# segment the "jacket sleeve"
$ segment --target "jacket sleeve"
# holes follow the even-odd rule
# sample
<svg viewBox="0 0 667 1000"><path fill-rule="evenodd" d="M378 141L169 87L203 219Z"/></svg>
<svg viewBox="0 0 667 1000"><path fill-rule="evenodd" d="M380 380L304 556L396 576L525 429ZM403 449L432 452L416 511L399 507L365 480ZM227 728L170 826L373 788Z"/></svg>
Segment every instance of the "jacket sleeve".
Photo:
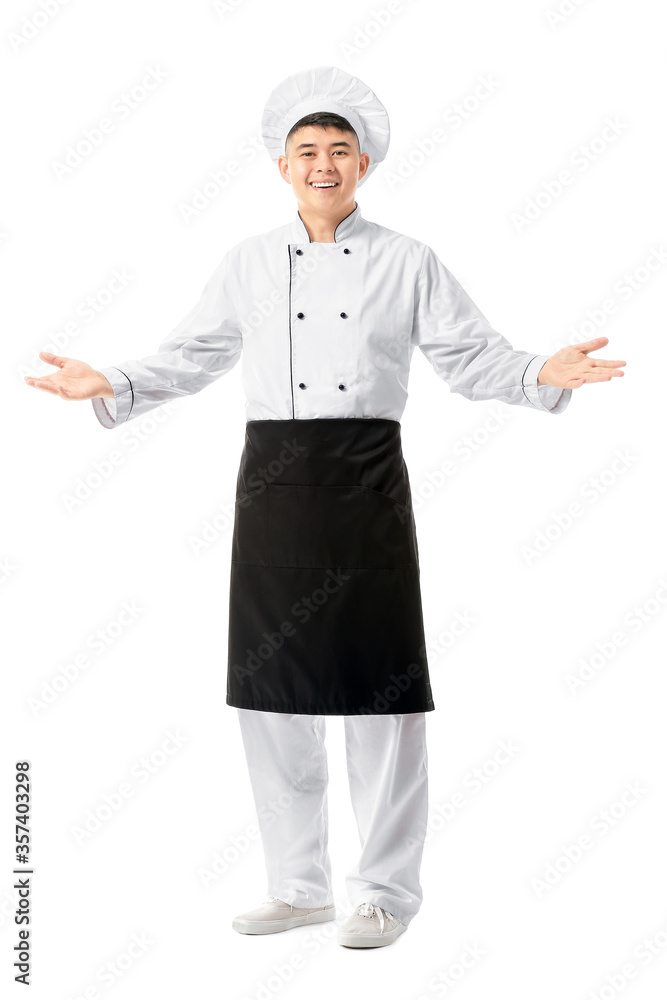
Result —
<svg viewBox="0 0 667 1000"><path fill-rule="evenodd" d="M534 355L526 351L514 350L509 342L493 328L455 278L430 247L424 245L424 255L417 282L413 320L412 344L419 347L440 377L449 384L450 389L473 401L495 399L512 404L524 405L555 414L562 412L569 403L573 390L550 386L537 386L538 373L550 355Z"/></svg>
<svg viewBox="0 0 667 1000"><path fill-rule="evenodd" d="M206 284L198 302L158 347L157 353L135 360L125 360L117 365L98 369L110 381L115 398L98 397L91 400L94 412L102 426L109 429L143 415L165 402L180 396L196 393L233 368L241 357L242 339L236 281L231 250L229 250Z"/></svg>

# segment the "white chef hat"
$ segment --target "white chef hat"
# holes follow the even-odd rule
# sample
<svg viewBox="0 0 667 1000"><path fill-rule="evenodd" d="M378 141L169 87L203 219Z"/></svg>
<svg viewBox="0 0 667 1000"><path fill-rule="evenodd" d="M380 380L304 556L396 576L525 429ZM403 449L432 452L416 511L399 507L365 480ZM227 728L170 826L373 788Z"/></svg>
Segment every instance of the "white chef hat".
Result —
<svg viewBox="0 0 667 1000"><path fill-rule="evenodd" d="M292 126L304 116L317 112L333 112L345 118L357 134L361 153L368 153L370 161L367 171L358 183L359 187L385 157L389 145L390 129L387 111L371 89L358 78L335 66L322 66L297 72L285 78L272 92L265 106L261 123L262 139L273 161L277 163L280 155L285 155L285 140Z"/></svg>

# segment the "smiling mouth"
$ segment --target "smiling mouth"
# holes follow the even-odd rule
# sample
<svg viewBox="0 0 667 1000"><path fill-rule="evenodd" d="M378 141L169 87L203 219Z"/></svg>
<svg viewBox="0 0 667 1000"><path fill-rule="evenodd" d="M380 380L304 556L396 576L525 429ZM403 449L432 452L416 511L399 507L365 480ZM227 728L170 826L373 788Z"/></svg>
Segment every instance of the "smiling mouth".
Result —
<svg viewBox="0 0 667 1000"><path fill-rule="evenodd" d="M322 190L328 190L334 188L338 186L338 182L310 182L310 186L315 189Z"/></svg>

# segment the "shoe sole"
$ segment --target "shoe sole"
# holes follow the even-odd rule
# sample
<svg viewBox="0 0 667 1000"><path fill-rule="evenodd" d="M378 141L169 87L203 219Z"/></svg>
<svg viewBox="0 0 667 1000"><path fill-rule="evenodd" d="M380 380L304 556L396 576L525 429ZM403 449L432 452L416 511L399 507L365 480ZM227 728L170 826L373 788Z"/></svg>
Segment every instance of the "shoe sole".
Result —
<svg viewBox="0 0 667 1000"><path fill-rule="evenodd" d="M294 927L328 921L336 919L335 907L325 910L319 910L312 913L294 917L262 921L244 920L236 917L232 922L232 928L240 933L249 934L264 934L280 932Z"/></svg>
<svg viewBox="0 0 667 1000"><path fill-rule="evenodd" d="M376 947L389 945L399 937L407 929L407 925L386 934L366 934L339 932L338 937L338 941L339 945L346 947L362 948L367 947Z"/></svg>

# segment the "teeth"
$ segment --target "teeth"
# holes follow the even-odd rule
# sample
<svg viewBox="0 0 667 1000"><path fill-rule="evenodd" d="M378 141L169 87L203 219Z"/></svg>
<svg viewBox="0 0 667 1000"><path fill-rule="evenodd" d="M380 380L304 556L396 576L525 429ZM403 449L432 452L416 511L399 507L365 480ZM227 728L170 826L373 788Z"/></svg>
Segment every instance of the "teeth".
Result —
<svg viewBox="0 0 667 1000"><path fill-rule="evenodd" d="M310 185L316 187L330 187L337 186L337 183L329 183L331 182L323 183L314 182Z"/></svg>

